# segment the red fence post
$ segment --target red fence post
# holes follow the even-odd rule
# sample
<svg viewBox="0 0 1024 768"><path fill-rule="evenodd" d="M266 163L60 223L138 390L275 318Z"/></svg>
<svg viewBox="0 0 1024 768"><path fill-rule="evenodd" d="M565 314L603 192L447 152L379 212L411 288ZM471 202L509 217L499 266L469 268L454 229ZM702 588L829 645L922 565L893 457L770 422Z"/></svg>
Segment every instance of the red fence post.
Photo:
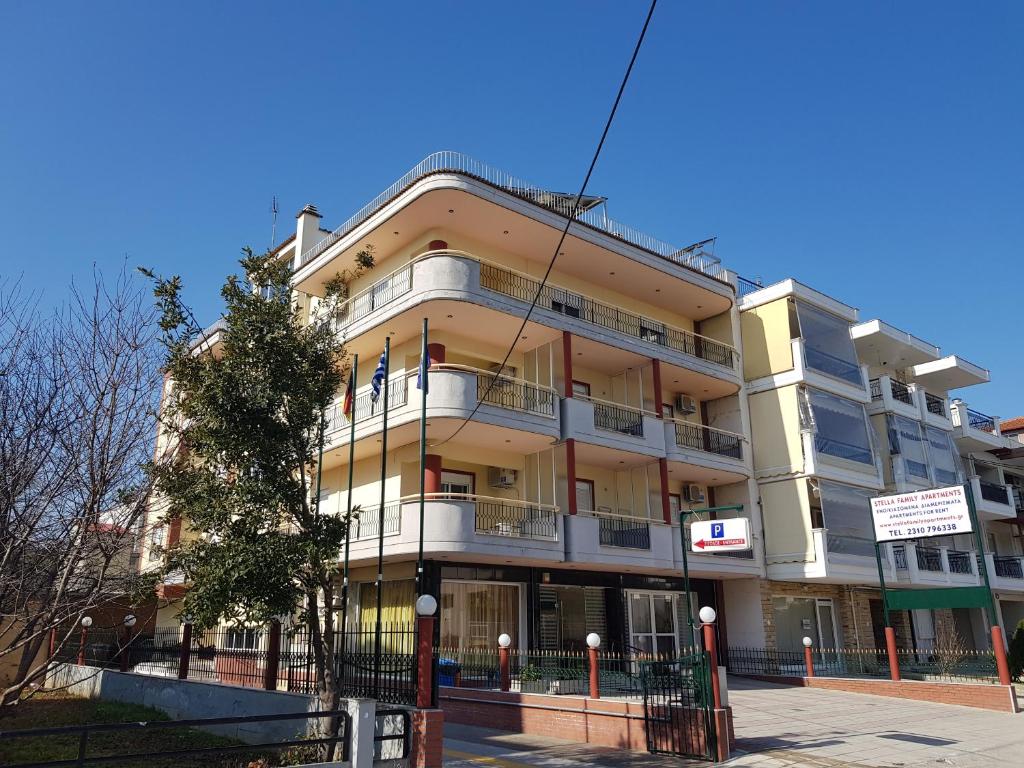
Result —
<svg viewBox="0 0 1024 768"><path fill-rule="evenodd" d="M280 662L282 629L280 621L273 619L269 627L267 657L264 669L264 690L277 690L277 686Z"/></svg>
<svg viewBox="0 0 1024 768"><path fill-rule="evenodd" d="M429 709L434 705L433 698L433 655L432 651L435 619L432 615L418 615L417 620L417 683L416 706L421 709Z"/></svg>
<svg viewBox="0 0 1024 768"><path fill-rule="evenodd" d="M890 676L893 681L900 681L900 674L895 631L893 627L885 627L885 634L887 651L889 660Z"/></svg>
<svg viewBox="0 0 1024 768"><path fill-rule="evenodd" d="M813 662L812 645L812 641L810 637L804 637L803 639L806 674L807 678L812 678L815 676Z"/></svg>
<svg viewBox="0 0 1024 768"><path fill-rule="evenodd" d="M589 697L595 699L600 699L599 656L599 651L597 647L588 647L589 663Z"/></svg>
<svg viewBox="0 0 1024 768"><path fill-rule="evenodd" d="M703 625L704 644L710 659L710 671L712 690L714 709L721 709L721 696L720 681L718 673L718 662L714 627L713 623L708 622Z"/></svg>
<svg viewBox="0 0 1024 768"><path fill-rule="evenodd" d="M49 635L48 660L52 660L56 651L56 642L57 628L52 626Z"/></svg>
<svg viewBox="0 0 1024 768"><path fill-rule="evenodd" d="M119 671L124 672L129 672L130 636L130 628L126 626L124 629L124 637L119 655Z"/></svg>
<svg viewBox="0 0 1024 768"><path fill-rule="evenodd" d="M192 644L192 625L189 621L183 624L182 633L182 639L179 660L178 678L183 680L188 678L189 673L190 655Z"/></svg>
<svg viewBox="0 0 1024 768"><path fill-rule="evenodd" d="M510 650L508 644L503 644L503 640L510 639L507 635L502 634L499 639L499 666L500 690L504 692L509 692L511 683L510 662Z"/></svg>
<svg viewBox="0 0 1024 768"><path fill-rule="evenodd" d="M77 665L82 667L85 663L85 653L88 637L88 630L92 623L91 617L87 616L83 616L80 621L81 628L79 652L77 659Z"/></svg>
<svg viewBox="0 0 1024 768"><path fill-rule="evenodd" d="M991 633L998 674L1000 685L1008 686L1012 684L1006 652L1001 629L998 624L994 624L991 629Z"/></svg>

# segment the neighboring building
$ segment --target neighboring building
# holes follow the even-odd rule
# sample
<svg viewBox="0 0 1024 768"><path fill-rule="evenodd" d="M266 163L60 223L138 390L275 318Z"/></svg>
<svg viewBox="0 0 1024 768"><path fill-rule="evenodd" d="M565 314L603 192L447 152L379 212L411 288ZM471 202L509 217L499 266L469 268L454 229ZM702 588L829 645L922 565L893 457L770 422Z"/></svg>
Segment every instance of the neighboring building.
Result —
<svg viewBox="0 0 1024 768"><path fill-rule="evenodd" d="M416 387L422 317L429 317L431 331L426 513L424 530L425 588L439 599L442 646L493 648L500 633L508 632L518 647L553 650L582 648L587 632L597 631L607 648L673 651L690 643L681 575L679 510L739 504L760 540L759 515L751 515L753 484L733 276L698 246L680 250L606 218L601 198L588 199L509 361L470 424L458 429L491 384L547 267L573 198L537 189L462 156L446 153L423 162L332 234L324 232L314 206L299 213L296 235L277 250L294 264L294 286L305 313L315 312L325 282L367 245L375 246L376 268L354 283L336 322L349 353L359 354L353 501L362 511L352 530L351 621L373 623L380 486L381 404L371 405L369 382L385 340L391 338L390 404L386 479L384 621L412 620L418 525L420 391ZM695 603L715 605L723 617L722 631L742 635L760 623L758 585L764 568L759 547L744 557L690 555ZM348 506L348 430L340 395L328 414L329 440L324 456L321 509L338 513ZM178 528L152 532L166 546L184 533ZM172 599L183 587L165 584L164 595ZM160 617L171 622L176 609L171 605Z"/></svg>
<svg viewBox="0 0 1024 768"><path fill-rule="evenodd" d="M869 502L872 496L970 482L987 548L984 558L1005 622L1024 598L1024 581L1006 575L1020 568L1019 540L1011 545L1006 522L1016 518L1001 469L990 452L1008 445L993 420L948 397L950 391L989 381L989 372L955 356L941 357L939 348L878 320L859 323L857 310L791 279L766 287L746 283L740 304L743 334L744 366L751 417L755 475L758 480L767 554L767 580L761 586L765 615L765 643L795 650L807 634L819 645L884 646L884 621ZM971 586L981 584L977 549L972 535L882 545L883 571L888 587ZM980 608L906 612L894 617L898 640L904 647L932 647L942 626L955 631L969 647L988 647L986 618Z"/></svg>

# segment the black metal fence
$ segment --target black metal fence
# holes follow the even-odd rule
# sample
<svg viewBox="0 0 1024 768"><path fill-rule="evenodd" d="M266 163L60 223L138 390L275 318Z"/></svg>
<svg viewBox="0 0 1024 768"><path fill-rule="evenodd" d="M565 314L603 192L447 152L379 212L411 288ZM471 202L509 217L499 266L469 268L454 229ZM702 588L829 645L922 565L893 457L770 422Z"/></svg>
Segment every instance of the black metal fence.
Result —
<svg viewBox="0 0 1024 768"><path fill-rule="evenodd" d="M979 479L979 484L982 498L991 502L1009 505L1011 502L1009 494L1006 486L991 482Z"/></svg>
<svg viewBox="0 0 1024 768"><path fill-rule="evenodd" d="M993 562L996 575L1005 578L1020 579L1024 579L1024 568L1022 568L1021 559L1017 557L1005 556L993 556Z"/></svg>
<svg viewBox="0 0 1024 768"><path fill-rule="evenodd" d="M944 417L947 416L944 398L925 392L925 400L927 412Z"/></svg>
<svg viewBox="0 0 1024 768"><path fill-rule="evenodd" d="M643 422L643 414L639 411L608 403L591 401L593 405L595 428L609 431L613 431L632 436L643 437L644 433Z"/></svg>
<svg viewBox="0 0 1024 768"><path fill-rule="evenodd" d="M681 447L685 447L730 457L742 459L742 445L740 436L711 429L702 425L679 422L675 422L675 443Z"/></svg>
<svg viewBox="0 0 1024 768"><path fill-rule="evenodd" d="M475 532L486 534L555 541L557 537L557 519L555 511L550 508L478 499L475 503Z"/></svg>
<svg viewBox="0 0 1024 768"><path fill-rule="evenodd" d="M417 682L416 631L414 625L384 622L379 637L373 624L349 626L339 641L338 650L335 655L335 672L343 696L373 698L383 703L412 705L416 702Z"/></svg>
<svg viewBox="0 0 1024 768"><path fill-rule="evenodd" d="M922 571L939 572L943 571L941 559L941 550L934 548L919 545L915 547L918 567Z"/></svg>
<svg viewBox="0 0 1024 768"><path fill-rule="evenodd" d="M548 416L555 416L556 394L549 389L506 376L480 372L477 376L477 398L483 402L503 408Z"/></svg>
<svg viewBox="0 0 1024 768"><path fill-rule="evenodd" d="M599 516L599 543L603 546L609 546L634 549L649 550L651 546L650 526L648 520L609 516Z"/></svg>

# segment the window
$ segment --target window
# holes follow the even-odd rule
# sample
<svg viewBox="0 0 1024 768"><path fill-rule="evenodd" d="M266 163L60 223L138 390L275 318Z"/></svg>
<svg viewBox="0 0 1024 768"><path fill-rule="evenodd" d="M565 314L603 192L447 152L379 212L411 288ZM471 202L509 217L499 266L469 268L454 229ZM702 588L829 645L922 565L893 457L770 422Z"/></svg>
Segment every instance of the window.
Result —
<svg viewBox="0 0 1024 768"><path fill-rule="evenodd" d="M447 494L452 494L471 495L475 493L475 477L473 473L459 471L442 469L441 478L441 492Z"/></svg>
<svg viewBox="0 0 1024 768"><path fill-rule="evenodd" d="M843 459L866 464L874 463L869 427L863 406L855 402L815 389L807 389L815 437L815 448L818 452Z"/></svg>
<svg viewBox="0 0 1024 768"><path fill-rule="evenodd" d="M960 482L962 475L960 467L959 456L951 444L951 437L949 433L932 426L925 426L928 453L934 481L938 485L952 485Z"/></svg>
<svg viewBox="0 0 1024 768"><path fill-rule="evenodd" d="M499 634L506 633L510 635L513 649L522 648L520 641L520 585L516 584L457 581L442 581L440 606L441 644L444 648L494 650Z"/></svg>
<svg viewBox="0 0 1024 768"><path fill-rule="evenodd" d="M590 480L577 478L575 484L577 509L585 511L596 511L595 500L594 482Z"/></svg>
<svg viewBox="0 0 1024 768"><path fill-rule="evenodd" d="M803 637L810 636L817 648L834 648L840 645L832 600L800 597L774 597L772 602L776 629L777 645L780 650L793 651L803 651ZM799 664L792 671L799 672Z"/></svg>
<svg viewBox="0 0 1024 768"><path fill-rule="evenodd" d="M674 409L673 405L665 403L663 403L661 407L661 415L663 419L671 420L675 418Z"/></svg>
<svg viewBox="0 0 1024 768"><path fill-rule="evenodd" d="M890 414L888 418L888 433L891 453L901 458L905 477L916 478L925 481L929 481L927 455L919 424L902 416ZM894 457L894 470L897 465L897 461Z"/></svg>
<svg viewBox="0 0 1024 768"><path fill-rule="evenodd" d="M162 525L156 525L151 530L149 540L149 550L148 554L149 560L155 560L161 557L166 540L167 532L166 526Z"/></svg>
<svg viewBox="0 0 1024 768"><path fill-rule="evenodd" d="M229 628L226 634L225 645L225 649L230 650L256 650L259 643L259 630L252 628Z"/></svg>
<svg viewBox="0 0 1024 768"><path fill-rule="evenodd" d="M580 397L589 398L591 393L591 388L589 383L576 380L572 380L572 392L574 396Z"/></svg>
<svg viewBox="0 0 1024 768"><path fill-rule="evenodd" d="M874 532L870 506L870 500L877 492L826 481L818 481L818 501L821 507L821 526L827 530L827 546L830 557L840 556L874 557Z"/></svg>
<svg viewBox="0 0 1024 768"><path fill-rule="evenodd" d="M801 336L804 342L805 362L808 368L862 387L863 379L850 331L850 325L847 321L829 313L798 301L796 304Z"/></svg>

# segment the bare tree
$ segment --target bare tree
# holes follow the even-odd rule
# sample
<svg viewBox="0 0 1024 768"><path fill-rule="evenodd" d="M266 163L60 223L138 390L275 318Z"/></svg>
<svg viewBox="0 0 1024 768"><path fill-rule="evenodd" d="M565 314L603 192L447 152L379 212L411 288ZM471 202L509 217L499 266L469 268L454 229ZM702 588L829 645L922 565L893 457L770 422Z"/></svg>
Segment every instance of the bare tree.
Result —
<svg viewBox="0 0 1024 768"><path fill-rule="evenodd" d="M143 287L124 270L111 282L96 271L87 290L73 285L67 306L45 317L17 282L0 285L0 665L14 671L0 688L0 715L40 682L49 666L49 642L58 648L72 640L82 615L140 586L134 559L143 515L152 492L145 466L152 461L161 373L155 309Z"/></svg>

